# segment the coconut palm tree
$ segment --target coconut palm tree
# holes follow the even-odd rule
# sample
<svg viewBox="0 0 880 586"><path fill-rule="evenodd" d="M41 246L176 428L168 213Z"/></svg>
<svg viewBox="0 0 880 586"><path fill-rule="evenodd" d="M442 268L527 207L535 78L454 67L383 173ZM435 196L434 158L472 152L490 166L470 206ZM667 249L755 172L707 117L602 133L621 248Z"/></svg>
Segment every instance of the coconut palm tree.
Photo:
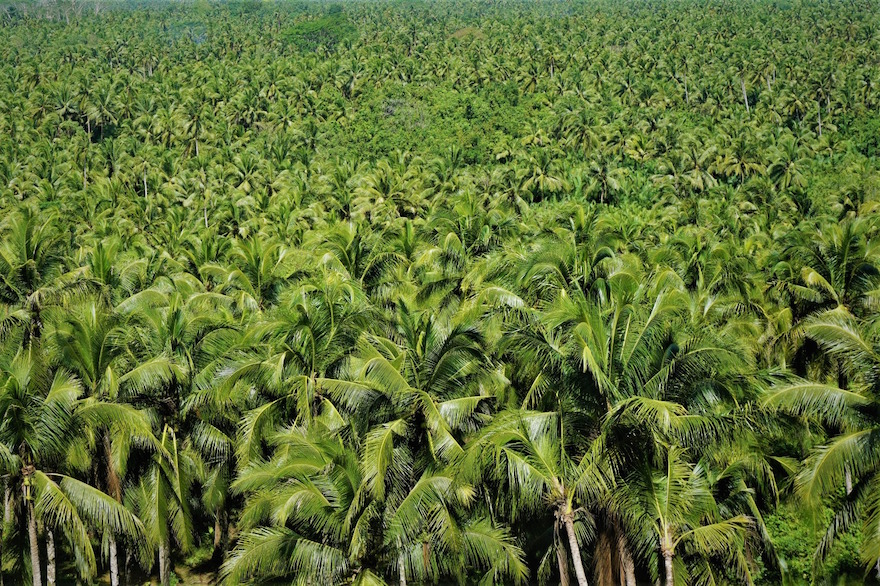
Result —
<svg viewBox="0 0 880 586"><path fill-rule="evenodd" d="M32 206L25 206L17 213L8 215L3 222L3 239L0 245L0 300L9 307L27 312L26 341L37 339L42 335L43 323L43 311L45 307L83 290L83 285L74 278L65 274L65 262L60 234L51 216L43 216Z"/></svg>
<svg viewBox="0 0 880 586"><path fill-rule="evenodd" d="M78 569L84 577L93 576L97 567L89 530L97 528L127 537L136 549L145 543L144 528L140 521L111 496L64 472L68 471L93 427L112 425L131 434L131 441L148 442L149 428L134 411L82 397L80 382L66 371L47 369L35 346L31 346L11 358L5 357L0 365L0 410L3 414L3 423L0 429L3 445L4 462L9 471L7 486L15 486L21 495L13 507L20 511L20 521L26 525L29 545L29 573L35 586L43 585L38 525L43 524L47 549L47 581L54 584L56 576L55 531L61 531L67 537L75 553Z"/></svg>
<svg viewBox="0 0 880 586"><path fill-rule="evenodd" d="M324 413L308 428L294 426L278 431L271 441L276 450L269 461L244 469L232 488L248 494L242 518L246 531L222 570L227 582L236 583L242 580L291 577L299 584L314 581L329 584L384 584L394 580L402 586L409 580L428 580L445 576L462 578L462 567L483 573L485 583L521 583L527 577L521 554L505 530L484 519L460 516L471 500L473 492L440 470L426 471L414 485L402 477L385 492L371 471L390 465L389 473L395 476L407 473L396 460L402 457L394 448L394 464L369 463L370 459L386 459L391 455L371 447L377 440L367 435L362 462L357 450L342 440L348 426L328 402Z"/></svg>
<svg viewBox="0 0 880 586"><path fill-rule="evenodd" d="M876 320L862 321L842 307L811 315L801 325L803 333L818 344L822 351L841 361L848 384L846 388L838 387L834 379L829 383L799 380L772 390L766 400L767 405L807 419L816 419L827 425L830 431L827 440L815 448L798 477L798 493L807 505L814 508L829 504L833 506L835 514L817 551L817 563L821 561L839 535L851 527L861 527L864 536L874 535L880 521L876 508L872 505L877 471L874 461L872 443L876 428L873 415L880 370L880 347L878 343L878 324ZM874 539L866 536L861 542L860 553L865 566L873 566L880 557L880 549ZM833 497L843 487L847 488L843 499Z"/></svg>
<svg viewBox="0 0 880 586"><path fill-rule="evenodd" d="M663 584L674 585L678 574L678 583L713 583L716 579L711 564L703 562L689 574L678 558L694 552L705 561L713 557L719 558L736 570L740 577L748 580L748 564L743 555L743 545L751 520L745 515L726 516L726 512L716 502L708 481L706 470L699 465L689 465L680 448L670 447L666 454L665 470L652 470L643 468L634 472L628 483L629 490L618 492L616 507L627 517L634 515L627 523L639 528L641 535L634 536L633 542L651 549L651 556L661 557L665 576Z"/></svg>
<svg viewBox="0 0 880 586"><path fill-rule="evenodd" d="M480 433L468 447L467 452L459 465L465 477L478 477L484 474L484 490L500 490L496 495L502 497L494 504L501 510L508 510L512 518L545 510L553 516L554 545L561 583L568 582L568 563L562 542L567 544L578 586L586 586L588 582L580 545L594 528L587 508L606 488L610 482L608 471L601 466L594 453L587 451L580 454L572 449L575 445L558 432L557 414L528 411L513 410L500 413Z"/></svg>

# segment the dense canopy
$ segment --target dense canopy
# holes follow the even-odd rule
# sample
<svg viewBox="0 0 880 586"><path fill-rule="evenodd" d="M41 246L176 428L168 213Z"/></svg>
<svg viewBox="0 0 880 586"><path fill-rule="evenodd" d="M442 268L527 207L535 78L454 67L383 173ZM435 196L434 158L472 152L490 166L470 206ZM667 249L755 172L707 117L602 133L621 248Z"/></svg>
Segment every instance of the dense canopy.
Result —
<svg viewBox="0 0 880 586"><path fill-rule="evenodd" d="M333 585L559 584L563 586L765 584L876 580L880 570L880 10L874 0L538 0L193 1L161 3L49 0L31 3L0 1L0 483L3 489L1 584L186 583Z"/></svg>

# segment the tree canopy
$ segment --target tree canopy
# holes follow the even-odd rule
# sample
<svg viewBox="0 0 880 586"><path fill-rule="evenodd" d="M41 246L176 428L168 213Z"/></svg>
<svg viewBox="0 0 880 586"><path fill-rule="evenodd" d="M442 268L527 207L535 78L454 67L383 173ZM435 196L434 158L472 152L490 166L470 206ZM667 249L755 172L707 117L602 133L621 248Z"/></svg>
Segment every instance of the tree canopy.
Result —
<svg viewBox="0 0 880 586"><path fill-rule="evenodd" d="M419 585L558 584L565 586L855 583L880 580L880 52L880 12L873 1L399 0L188 2L50 0L32 3L0 1L0 483L3 489L0 584L184 582L194 573L223 584Z"/></svg>

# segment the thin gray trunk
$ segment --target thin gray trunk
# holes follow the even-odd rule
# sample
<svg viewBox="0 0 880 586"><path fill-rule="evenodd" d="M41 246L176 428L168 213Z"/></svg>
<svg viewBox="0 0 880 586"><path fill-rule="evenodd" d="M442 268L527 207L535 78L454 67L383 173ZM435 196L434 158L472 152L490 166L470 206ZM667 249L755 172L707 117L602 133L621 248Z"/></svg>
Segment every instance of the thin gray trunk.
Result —
<svg viewBox="0 0 880 586"><path fill-rule="evenodd" d="M821 139L822 133L822 123L821 110L821 106L819 103L818 108L818 134Z"/></svg>
<svg viewBox="0 0 880 586"><path fill-rule="evenodd" d="M747 108L747 113L750 113L750 108L747 95L745 83L743 77L741 77L741 84L742 92L746 108Z"/></svg>
<svg viewBox="0 0 880 586"><path fill-rule="evenodd" d="M159 558L160 580L161 586L170 586L170 571L169 546L164 540L160 543L159 550Z"/></svg>
<svg viewBox="0 0 880 586"><path fill-rule="evenodd" d="M56 582L56 555L54 537L53 531L51 529L46 531L47 566L47 586L55 586Z"/></svg>
<svg viewBox="0 0 880 586"><path fill-rule="evenodd" d="M577 580L579 586L589 586L584 569L580 550L574 528L572 515L569 513L563 513L562 516L566 531Z"/></svg>
<svg viewBox="0 0 880 586"><path fill-rule="evenodd" d="M405 558L403 553L400 554L398 563L399 569L399 586L407 586L406 574L405 569Z"/></svg>
<svg viewBox="0 0 880 586"><path fill-rule="evenodd" d="M115 535L111 532L109 536L109 556L110 572L111 586L119 586L119 570L117 546Z"/></svg>
<svg viewBox="0 0 880 586"><path fill-rule="evenodd" d="M850 495L853 489L853 485L851 472L849 466L845 464L845 485L846 495Z"/></svg>
<svg viewBox="0 0 880 586"><path fill-rule="evenodd" d="M106 475L107 491L117 502L122 503L121 481L112 464L113 460L111 441L108 433L104 432L103 441L106 459ZM119 586L119 571L117 547L117 542L112 529L109 533L109 543L111 586Z"/></svg>
<svg viewBox="0 0 880 586"><path fill-rule="evenodd" d="M568 566L568 562L566 558L566 553L561 541L558 538L558 522L556 525L555 532L557 537L556 541L557 543L556 552L559 569L560 579L560 586L570 586L570 580Z"/></svg>
<svg viewBox="0 0 880 586"><path fill-rule="evenodd" d="M27 506L28 528L31 561L33 586L42 586L42 577L41 572L39 546L37 534L37 527L34 509L33 501L27 498L27 487L24 487Z"/></svg>
<svg viewBox="0 0 880 586"><path fill-rule="evenodd" d="M673 558L673 552L666 550L663 553L665 567L666 579L665 586L674 586Z"/></svg>

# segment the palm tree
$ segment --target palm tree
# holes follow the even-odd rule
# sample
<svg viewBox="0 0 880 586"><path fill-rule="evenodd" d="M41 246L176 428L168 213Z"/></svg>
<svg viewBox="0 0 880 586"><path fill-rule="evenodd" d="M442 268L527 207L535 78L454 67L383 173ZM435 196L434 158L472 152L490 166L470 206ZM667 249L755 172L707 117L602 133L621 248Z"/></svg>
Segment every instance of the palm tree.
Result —
<svg viewBox="0 0 880 586"><path fill-rule="evenodd" d="M700 464L692 465L687 462L681 448L671 447L667 450L665 471L636 470L628 483L630 490L618 493L620 501L614 505L631 519L627 521L641 533L634 541L644 543L662 558L666 585L674 585L683 568L676 571L676 554L685 551L699 555L705 559L715 556L737 569L740 576L747 579L747 563L742 554L747 529L752 521L743 514L725 518L725 513L716 501L709 485L706 471ZM694 574L687 577L684 583L710 583L714 582L712 565L706 564L695 568Z"/></svg>
<svg viewBox="0 0 880 586"><path fill-rule="evenodd" d="M25 206L16 213L8 215L2 225L4 238L0 244L0 302L27 312L26 342L42 336L43 322L42 312L47 304L51 304L82 290L82 285L65 275L65 266L60 234L51 215L44 216L31 206Z"/></svg>
<svg viewBox="0 0 880 586"><path fill-rule="evenodd" d="M871 537L880 525L880 513L875 506L877 467L873 444L878 430L874 413L880 381L880 323L876 319L861 321L841 306L809 317L803 321L800 327L804 334L817 343L823 352L840 361L849 384L844 388L829 383L799 380L772 390L766 400L768 406L788 412L805 419L815 419L827 425L830 431L827 441L813 450L797 478L798 494L810 508L832 505L835 513L817 552L816 561L821 562L837 536L852 527L860 527L864 536L860 549L863 562L868 566L874 565L880 557L880 546ZM846 493L842 499L833 497L845 485Z"/></svg>
<svg viewBox="0 0 880 586"><path fill-rule="evenodd" d="M588 582L582 556L580 543L592 525L587 509L609 485L608 470L602 468L594 454L588 451L580 454L573 449L577 446L558 432L557 414L512 410L499 413L477 436L468 447L467 452L459 466L465 477L476 478L485 473L485 490L492 491L501 488L496 506L501 510L508 509L512 518L546 510L554 516L554 543L561 583L568 583L568 573L566 557L561 545L559 533L563 531L567 542L578 585L587 586Z"/></svg>
<svg viewBox="0 0 880 586"><path fill-rule="evenodd" d="M389 494L377 493L378 484L368 479L370 465L360 460L357 450L340 438L350 430L328 402L324 413L307 428L296 426L280 430L271 440L275 450L271 460L245 469L232 487L249 495L242 516L245 531L223 569L226 582L237 583L243 580L290 577L299 583L318 582L328 584L383 584L392 576L402 586L410 579L425 580L446 576L462 578L462 569L484 571L485 583L521 583L527 576L521 553L505 531L485 519L461 519L460 514L470 500L471 491L440 471L426 472L415 484L403 483L389 485ZM367 437L365 449L378 459L389 457L369 448L374 439ZM396 462L390 472L395 475L407 473Z"/></svg>
<svg viewBox="0 0 880 586"><path fill-rule="evenodd" d="M840 223L818 230L815 225L805 225L802 232L794 233L786 253L789 264L776 268L791 271L791 282L786 285L795 297L795 306L802 317L816 310L843 306L857 315L862 315L875 304L875 292L880 284L880 268L876 259L877 245L872 237L874 229L870 222L860 219L847 219Z"/></svg>
<svg viewBox="0 0 880 586"><path fill-rule="evenodd" d="M93 425L114 425L129 432L149 433L149 429L130 411L81 397L82 387L72 375L61 370L47 370L36 347L32 346L9 359L5 357L0 365L0 413L4 414L0 431L5 464L11 469L11 479L21 490L20 505L24 511L30 551L30 573L34 586L43 586L38 535L38 522L45 524L48 561L47 572L50 583L55 581L55 560L54 531L61 530L71 542L81 574L85 577L94 575L96 565L88 528L101 528L127 537L136 548L144 543L144 528L140 521L109 495L69 475L63 474L65 453L70 457L81 447L76 443Z"/></svg>
<svg viewBox="0 0 880 586"><path fill-rule="evenodd" d="M174 430L167 425L163 428L159 441L160 449L155 452L149 468L131 492L134 507L143 521L146 535L151 551L158 550L158 563L161 586L169 586L171 582L172 564L172 538L176 541L183 553L187 552L193 544L192 514L190 508L190 493L198 464L198 459L195 453L179 441Z"/></svg>
<svg viewBox="0 0 880 586"><path fill-rule="evenodd" d="M133 340L124 336L123 323L119 314L110 312L97 302L87 302L66 315L55 327L49 341L51 354L57 357L62 365L78 375L87 397L105 404L105 409L114 409L127 418L106 425L96 425L97 444L90 448L96 452L94 458L95 466L102 469L95 471L99 487L122 504L127 463L133 443L155 444L149 420L127 404L126 399L167 384L178 377L178 369L174 363L162 355L146 358L132 356ZM118 586L120 578L116 537L111 531L108 536L111 585ZM131 427L122 425L123 420L140 420L138 430L140 437L133 435Z"/></svg>

